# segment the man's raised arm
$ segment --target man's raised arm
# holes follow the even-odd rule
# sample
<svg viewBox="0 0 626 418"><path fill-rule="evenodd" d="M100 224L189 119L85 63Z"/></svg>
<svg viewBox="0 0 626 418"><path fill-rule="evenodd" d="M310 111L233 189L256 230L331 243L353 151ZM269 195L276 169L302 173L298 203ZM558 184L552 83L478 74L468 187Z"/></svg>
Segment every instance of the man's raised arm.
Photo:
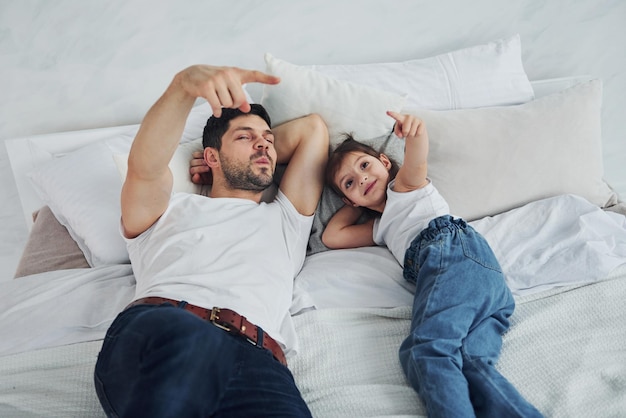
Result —
<svg viewBox="0 0 626 418"><path fill-rule="evenodd" d="M231 67L216 67L204 65L194 65L178 73L163 94L147 113L143 120L130 150L127 176L122 189L121 201L122 223L126 237L135 237L149 228L164 212L167 207L172 189L172 176L168 164L176 149L181 137L187 117L197 97L204 97L211 106L215 117L220 116L222 107L238 108L245 112L251 109L241 85L252 81L273 84L279 83L279 78L256 71L252 71Z"/></svg>

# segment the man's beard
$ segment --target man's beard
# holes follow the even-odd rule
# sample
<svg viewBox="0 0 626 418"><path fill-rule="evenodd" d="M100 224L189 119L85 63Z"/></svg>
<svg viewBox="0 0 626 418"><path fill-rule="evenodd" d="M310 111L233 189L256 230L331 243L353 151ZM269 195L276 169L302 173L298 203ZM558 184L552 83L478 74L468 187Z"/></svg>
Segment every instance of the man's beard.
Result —
<svg viewBox="0 0 626 418"><path fill-rule="evenodd" d="M251 156L248 164L233 161L220 153L220 162L225 179L230 188L239 190L258 191L263 191L269 187L273 181L273 168L269 166L261 170L261 174L255 174L252 168L253 160L263 157L267 158L273 164L272 158L264 152L260 151Z"/></svg>

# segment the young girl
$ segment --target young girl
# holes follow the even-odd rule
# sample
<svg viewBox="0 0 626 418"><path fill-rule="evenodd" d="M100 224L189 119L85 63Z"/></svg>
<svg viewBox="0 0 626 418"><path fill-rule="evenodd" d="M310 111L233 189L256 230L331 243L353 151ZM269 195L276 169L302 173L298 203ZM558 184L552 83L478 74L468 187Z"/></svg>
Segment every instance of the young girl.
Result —
<svg viewBox="0 0 626 418"><path fill-rule="evenodd" d="M494 367L502 346L502 334L509 328L509 319L514 309L514 300L506 284L498 262L485 239L463 220L450 216L447 203L427 177L428 134L424 123L414 116L387 112L396 122L394 133L405 140L404 163L399 168L389 157L349 137L333 151L327 166L327 181L342 198L346 205L331 218L322 236L323 243L331 248L350 248L377 244L387 246L402 266L405 279L416 284L410 333L401 345L399 355L404 372L424 403L429 417L538 417L542 414L523 398L511 384ZM378 216L365 223L356 223L362 214L362 208L366 208Z"/></svg>

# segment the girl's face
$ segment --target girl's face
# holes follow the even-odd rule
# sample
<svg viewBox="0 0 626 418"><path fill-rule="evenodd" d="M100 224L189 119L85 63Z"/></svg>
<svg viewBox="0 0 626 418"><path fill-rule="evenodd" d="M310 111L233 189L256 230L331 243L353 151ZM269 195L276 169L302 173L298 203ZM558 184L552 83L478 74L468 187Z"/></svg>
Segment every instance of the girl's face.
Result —
<svg viewBox="0 0 626 418"><path fill-rule="evenodd" d="M334 178L335 185L345 194L344 202L353 206L361 206L381 212L384 207L386 199L386 191L389 180L389 171L391 168L391 162L383 153L377 158L362 152L350 152L344 156L341 165Z"/></svg>

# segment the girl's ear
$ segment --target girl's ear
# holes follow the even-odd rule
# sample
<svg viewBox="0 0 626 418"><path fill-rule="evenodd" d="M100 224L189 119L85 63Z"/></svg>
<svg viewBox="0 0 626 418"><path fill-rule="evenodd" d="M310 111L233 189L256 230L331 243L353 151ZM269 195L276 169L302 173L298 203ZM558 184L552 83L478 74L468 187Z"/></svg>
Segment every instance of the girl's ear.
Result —
<svg viewBox="0 0 626 418"><path fill-rule="evenodd" d="M390 159L385 154L381 153L379 157L380 160L383 164L387 171L390 171L392 167L392 163Z"/></svg>
<svg viewBox="0 0 626 418"><path fill-rule="evenodd" d="M342 201L345 202L343 203L349 206L358 207L358 205L354 203L349 199L345 197L342 197Z"/></svg>
<svg viewBox="0 0 626 418"><path fill-rule="evenodd" d="M204 149L204 158L208 166L212 168L220 166L219 165L219 159L217 154L218 152L217 150L213 148L208 147Z"/></svg>

